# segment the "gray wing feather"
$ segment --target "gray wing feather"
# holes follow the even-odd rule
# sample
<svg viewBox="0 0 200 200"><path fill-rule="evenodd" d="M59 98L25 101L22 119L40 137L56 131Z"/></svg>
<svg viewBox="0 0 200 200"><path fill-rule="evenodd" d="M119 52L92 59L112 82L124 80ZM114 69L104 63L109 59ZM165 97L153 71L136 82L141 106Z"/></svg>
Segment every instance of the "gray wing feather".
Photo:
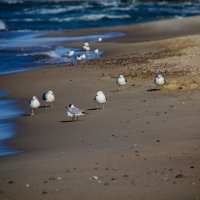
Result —
<svg viewBox="0 0 200 200"><path fill-rule="evenodd" d="M70 108L68 109L71 114L75 115L80 114L84 114L84 111L80 109L75 107L76 108Z"/></svg>

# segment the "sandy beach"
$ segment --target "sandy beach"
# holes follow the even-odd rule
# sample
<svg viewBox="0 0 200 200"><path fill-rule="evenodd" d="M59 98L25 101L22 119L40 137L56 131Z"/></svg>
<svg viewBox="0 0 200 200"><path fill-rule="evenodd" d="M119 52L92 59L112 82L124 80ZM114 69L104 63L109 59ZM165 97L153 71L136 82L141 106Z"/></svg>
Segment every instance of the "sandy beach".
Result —
<svg viewBox="0 0 200 200"><path fill-rule="evenodd" d="M7 141L6 144L23 152L10 156L0 157L0 200L33 200L37 199L76 200L109 200L134 200L154 199L165 200L200 200L200 139L199 130L200 80L199 76L200 68L200 17L193 18L170 20L121 27L92 29L77 31L60 32L53 35L84 35L109 32L122 32L128 35L124 37L115 38L90 45L106 51L102 58L76 64L64 65L0 76L0 90L8 90L11 94L6 98L19 100L25 114L16 120L17 128L16 136L12 139ZM85 110L88 114L80 117L79 121L73 122L66 116L67 106L71 103ZM54 106L45 108L41 98L42 93L49 89L54 90L56 101ZM98 90L103 90L108 99L104 109L96 110L96 105L93 100L95 95ZM43 106L35 111L35 116L31 117L27 101L34 95L38 97ZM163 72L166 76L167 84L158 90L157 86L152 83L156 72ZM127 77L128 83L124 91L120 91L116 83L116 76L122 73ZM70 43L70 46L75 47L82 45L82 43Z"/></svg>

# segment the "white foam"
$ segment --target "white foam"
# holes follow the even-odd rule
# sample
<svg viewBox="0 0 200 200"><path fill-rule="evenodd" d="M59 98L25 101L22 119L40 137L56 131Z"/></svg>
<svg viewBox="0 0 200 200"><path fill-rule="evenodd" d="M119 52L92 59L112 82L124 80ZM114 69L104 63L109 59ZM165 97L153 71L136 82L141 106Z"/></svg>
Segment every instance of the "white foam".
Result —
<svg viewBox="0 0 200 200"><path fill-rule="evenodd" d="M27 11L26 14L40 14L44 15L49 14L54 14L63 13L67 11L68 11L68 9L62 8L55 8L49 9L51 8L47 9L49 8L37 8L39 9L32 10L28 9L30 10L25 10Z"/></svg>
<svg viewBox="0 0 200 200"><path fill-rule="evenodd" d="M59 7L61 6L57 7L59 6L52 8L44 8L30 9L26 9L24 10L26 14L31 14L29 15L36 14L46 15L49 14L55 14L64 13L72 11L82 10L86 8L90 8L92 6L86 5L82 6L76 5L78 6L68 6L64 8Z"/></svg>
<svg viewBox="0 0 200 200"><path fill-rule="evenodd" d="M0 32L2 30L6 30L6 25L1 19L0 21Z"/></svg>
<svg viewBox="0 0 200 200"><path fill-rule="evenodd" d="M45 52L37 52L24 54L22 55L27 56L31 55L32 56L36 56L40 55L43 56L41 55L47 56L53 58L62 58L54 51L49 51Z"/></svg>
<svg viewBox="0 0 200 200"><path fill-rule="evenodd" d="M5 3L12 4L23 3L25 1L19 0L1 0Z"/></svg>
<svg viewBox="0 0 200 200"><path fill-rule="evenodd" d="M100 14L92 14L88 15L84 15L80 17L76 17L60 18L52 18L48 20L50 21L59 22L63 22L78 21L93 21L100 20L104 18L111 19L124 19L131 18L131 16L126 14L127 15L116 15Z"/></svg>

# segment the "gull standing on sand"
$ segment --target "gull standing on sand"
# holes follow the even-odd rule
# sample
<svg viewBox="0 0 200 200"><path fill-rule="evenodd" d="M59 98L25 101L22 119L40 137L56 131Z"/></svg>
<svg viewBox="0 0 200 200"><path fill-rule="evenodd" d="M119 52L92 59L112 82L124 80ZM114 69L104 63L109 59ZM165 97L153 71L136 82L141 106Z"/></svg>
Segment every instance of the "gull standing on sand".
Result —
<svg viewBox="0 0 200 200"><path fill-rule="evenodd" d="M34 96L30 99L29 103L29 107L30 106L32 110L31 115L32 117L34 114L34 109L39 108L40 104L40 103L36 96Z"/></svg>
<svg viewBox="0 0 200 200"><path fill-rule="evenodd" d="M159 86L161 86L165 84L166 82L164 75L160 74L157 74L154 79L154 83Z"/></svg>
<svg viewBox="0 0 200 200"><path fill-rule="evenodd" d="M66 55L69 57L72 57L74 54L75 53L74 50L70 50Z"/></svg>
<svg viewBox="0 0 200 200"><path fill-rule="evenodd" d="M107 101L107 99L105 95L102 91L98 91L94 99L94 100L97 104L97 111L98 109L98 104L103 104L102 110L103 108L104 110L104 105Z"/></svg>
<svg viewBox="0 0 200 200"><path fill-rule="evenodd" d="M85 114L84 110L82 110L76 107L72 104L69 104L67 113L68 117L72 118L72 121L74 121L74 119L78 120L78 117L84 115Z"/></svg>
<svg viewBox="0 0 200 200"><path fill-rule="evenodd" d="M125 86L127 84L127 80L123 75L119 75L117 78L117 83L119 86L120 89L121 87L121 86ZM123 91L123 87L122 88Z"/></svg>
<svg viewBox="0 0 200 200"><path fill-rule="evenodd" d="M54 106L53 105L54 100L55 102L55 96L53 92L54 91L48 91L44 93L43 92L42 99L44 102L45 100L46 106L47 108L47 104L50 103L50 105Z"/></svg>

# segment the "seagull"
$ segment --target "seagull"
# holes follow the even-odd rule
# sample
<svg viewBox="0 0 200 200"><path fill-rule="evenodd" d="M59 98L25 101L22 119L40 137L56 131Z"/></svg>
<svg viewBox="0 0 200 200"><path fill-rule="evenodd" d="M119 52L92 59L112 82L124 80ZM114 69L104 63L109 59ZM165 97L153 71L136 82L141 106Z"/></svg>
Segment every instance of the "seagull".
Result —
<svg viewBox="0 0 200 200"><path fill-rule="evenodd" d="M30 106L32 110L31 115L32 117L34 114L34 109L38 108L40 105L40 103L36 96L34 96L30 99L29 103L29 107Z"/></svg>
<svg viewBox="0 0 200 200"><path fill-rule="evenodd" d="M69 57L72 57L74 54L75 53L74 50L70 50L66 55Z"/></svg>
<svg viewBox="0 0 200 200"><path fill-rule="evenodd" d="M85 46L83 47L87 52L90 51L90 47L88 46Z"/></svg>
<svg viewBox="0 0 200 200"><path fill-rule="evenodd" d="M83 53L81 56L82 59L86 59L86 54Z"/></svg>
<svg viewBox="0 0 200 200"><path fill-rule="evenodd" d="M90 43L86 42L85 41L84 46L88 46L89 48L89 44Z"/></svg>
<svg viewBox="0 0 200 200"><path fill-rule="evenodd" d="M98 54L99 53L99 49L95 49L94 52L94 53Z"/></svg>
<svg viewBox="0 0 200 200"><path fill-rule="evenodd" d="M102 38L100 36L98 39L98 42L102 42Z"/></svg>
<svg viewBox="0 0 200 200"><path fill-rule="evenodd" d="M85 44L84 42L83 49L86 51L90 51L90 47L88 42L86 42Z"/></svg>
<svg viewBox="0 0 200 200"><path fill-rule="evenodd" d="M105 95L102 91L98 91L94 99L94 100L97 104L97 111L98 109L98 104L103 104L103 107L102 107L104 110L104 105L107 101L107 99Z"/></svg>
<svg viewBox="0 0 200 200"><path fill-rule="evenodd" d="M154 79L154 83L159 86L161 86L165 84L166 82L164 75L160 74L157 74Z"/></svg>
<svg viewBox="0 0 200 200"><path fill-rule="evenodd" d="M42 100L46 102L46 106L47 108L47 103L51 103L53 107L53 102L55 101L55 97L53 91L48 91L44 93L43 92L42 99Z"/></svg>
<svg viewBox="0 0 200 200"><path fill-rule="evenodd" d="M123 75L119 75L117 78L117 84L119 85L119 89L121 86L125 86L127 84L127 80ZM123 90L123 87L122 88Z"/></svg>
<svg viewBox="0 0 200 200"><path fill-rule="evenodd" d="M78 117L84 115L85 115L85 114L84 110L82 110L76 107L72 104L69 104L67 113L68 117L72 118L72 121L74 121L74 119L78 120Z"/></svg>
<svg viewBox="0 0 200 200"><path fill-rule="evenodd" d="M77 61L81 61L82 60L82 56L81 55L77 55L76 59Z"/></svg>

